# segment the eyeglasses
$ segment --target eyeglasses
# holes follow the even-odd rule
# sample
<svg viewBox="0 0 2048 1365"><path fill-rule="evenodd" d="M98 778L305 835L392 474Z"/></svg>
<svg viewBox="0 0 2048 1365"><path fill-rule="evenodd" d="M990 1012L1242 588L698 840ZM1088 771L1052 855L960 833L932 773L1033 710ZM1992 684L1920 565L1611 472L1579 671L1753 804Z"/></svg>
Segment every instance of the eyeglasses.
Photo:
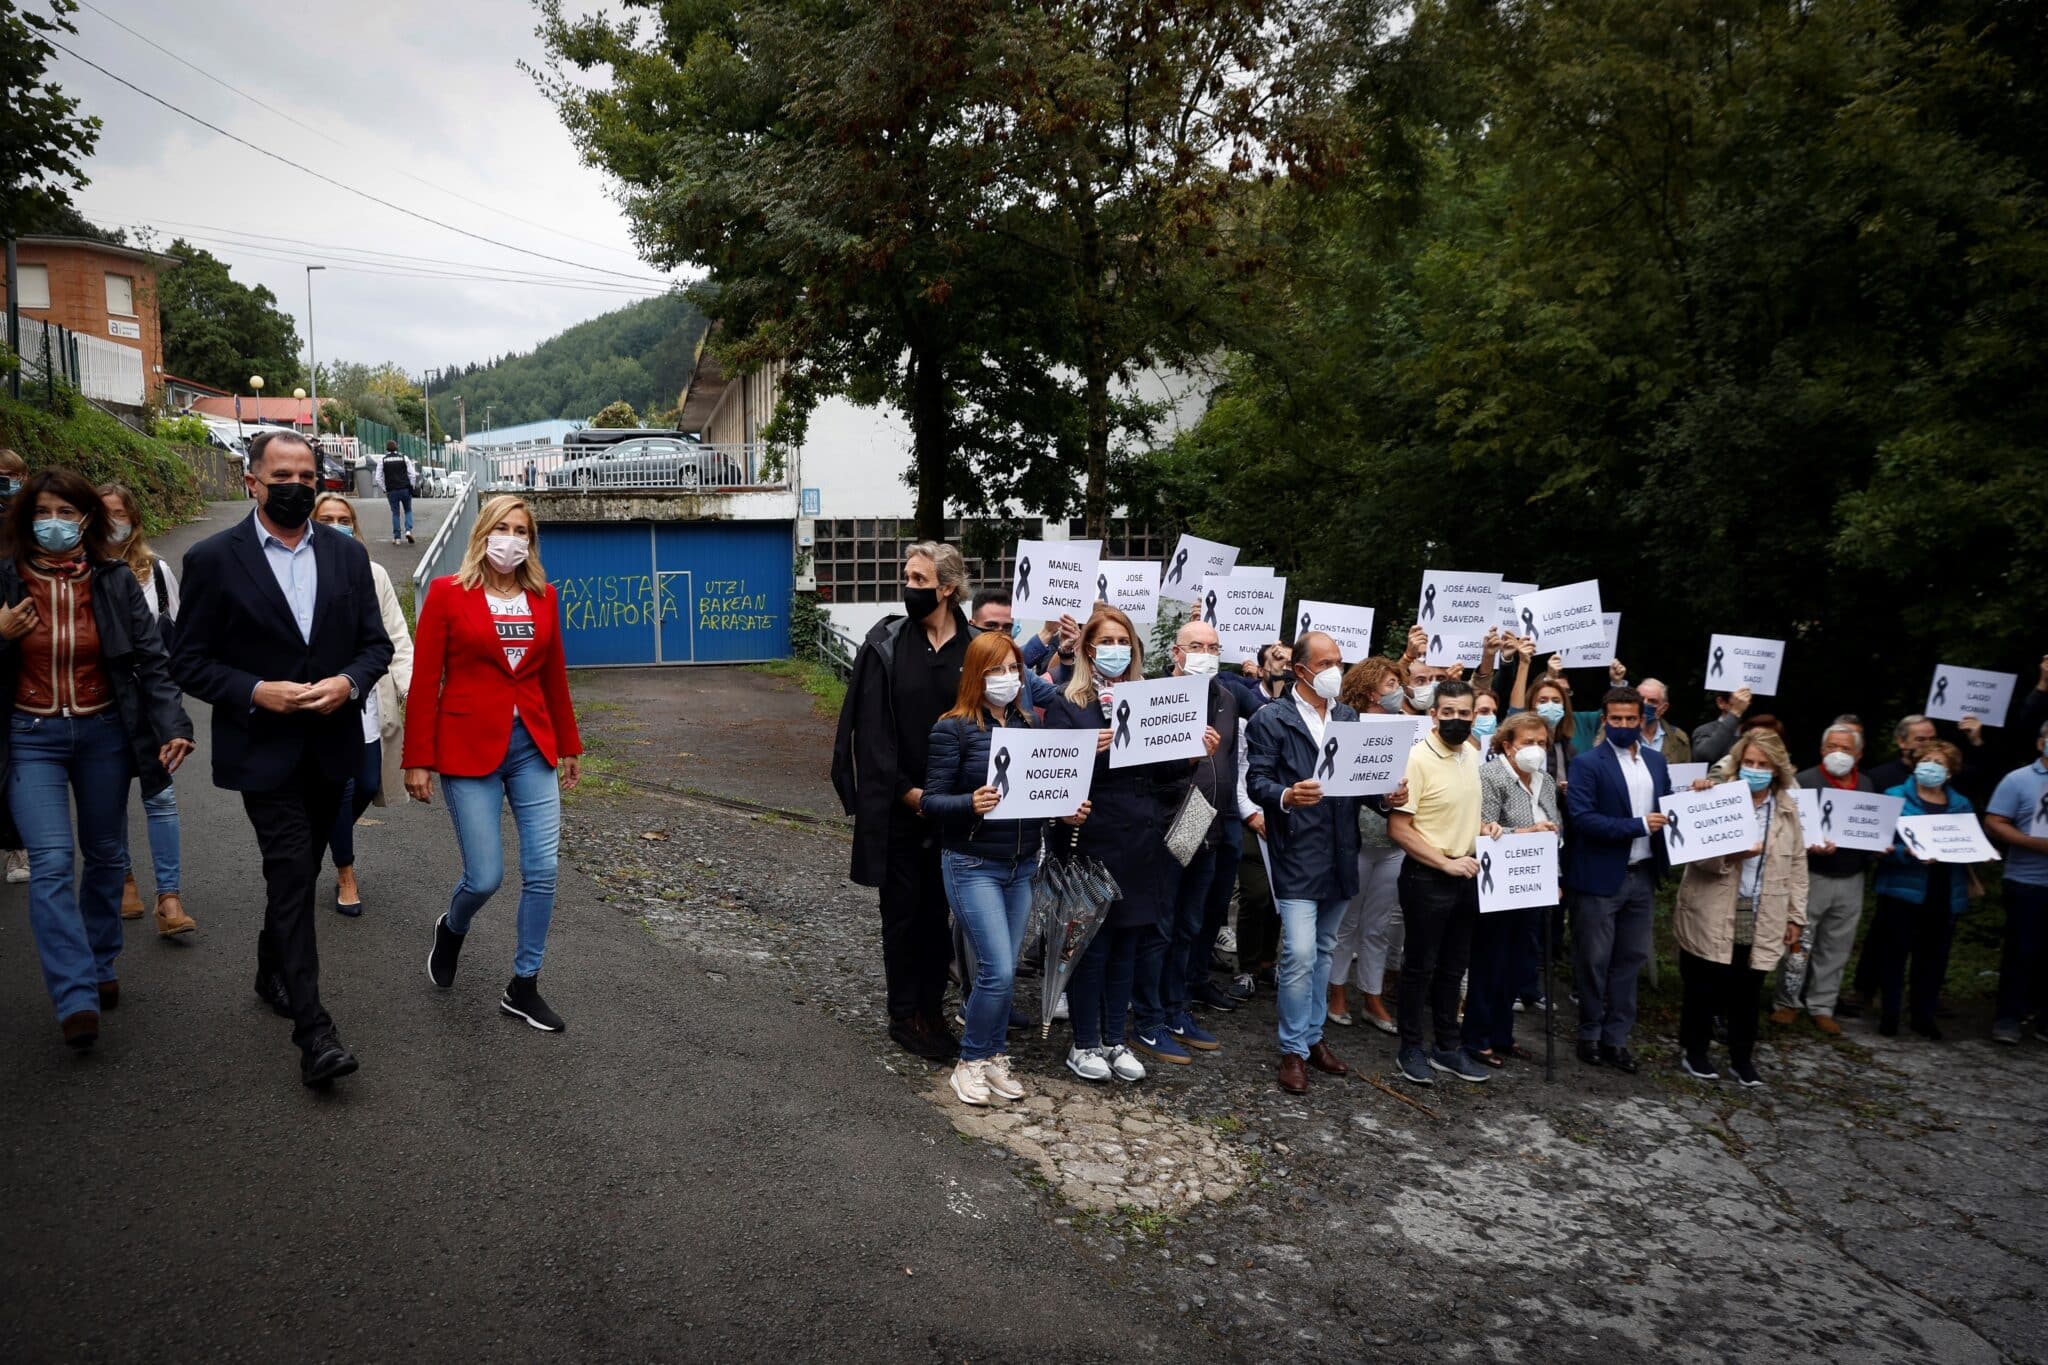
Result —
<svg viewBox="0 0 2048 1365"><path fill-rule="evenodd" d="M1021 669L1014 663L985 671L984 677L1021 676Z"/></svg>
<svg viewBox="0 0 2048 1365"><path fill-rule="evenodd" d="M1191 643L1181 647L1185 653L1196 654L1213 654L1220 655L1220 644Z"/></svg>

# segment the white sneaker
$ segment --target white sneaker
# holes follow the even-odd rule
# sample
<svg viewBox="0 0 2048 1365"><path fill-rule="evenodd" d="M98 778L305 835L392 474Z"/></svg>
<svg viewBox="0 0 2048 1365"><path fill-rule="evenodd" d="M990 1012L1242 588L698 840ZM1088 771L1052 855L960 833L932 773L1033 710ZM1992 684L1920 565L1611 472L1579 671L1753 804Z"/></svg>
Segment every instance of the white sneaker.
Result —
<svg viewBox="0 0 2048 1365"><path fill-rule="evenodd" d="M1105 1050L1110 1067L1118 1079L1128 1082L1135 1082L1144 1079L1147 1073L1145 1067L1127 1047L1120 1044Z"/></svg>
<svg viewBox="0 0 2048 1365"><path fill-rule="evenodd" d="M950 1077L951 1087L961 1102L968 1105L985 1106L991 1104L991 1090L985 1079L986 1061L958 1061Z"/></svg>
<svg viewBox="0 0 2048 1365"><path fill-rule="evenodd" d="M1233 927L1226 925L1219 930L1215 945L1216 951L1228 954L1234 955L1237 947L1237 936Z"/></svg>
<svg viewBox="0 0 2048 1365"><path fill-rule="evenodd" d="M25 850L8 850L5 855L5 879L7 883L14 884L27 883L30 879L30 872L28 858Z"/></svg>
<svg viewBox="0 0 2048 1365"><path fill-rule="evenodd" d="M1027 1091L1015 1078L1011 1071L1007 1054L999 1054L983 1062L982 1078L990 1094L998 1099L1009 1101L1019 1100L1025 1097Z"/></svg>
<svg viewBox="0 0 2048 1365"><path fill-rule="evenodd" d="M1054 1021L1063 1021L1070 1019L1070 1011L1067 992L1062 991L1056 1002L1053 1015Z"/></svg>
<svg viewBox="0 0 2048 1365"><path fill-rule="evenodd" d="M1102 1048L1083 1049L1071 1047L1066 1059L1067 1068L1082 1079L1093 1082L1107 1081L1113 1072Z"/></svg>

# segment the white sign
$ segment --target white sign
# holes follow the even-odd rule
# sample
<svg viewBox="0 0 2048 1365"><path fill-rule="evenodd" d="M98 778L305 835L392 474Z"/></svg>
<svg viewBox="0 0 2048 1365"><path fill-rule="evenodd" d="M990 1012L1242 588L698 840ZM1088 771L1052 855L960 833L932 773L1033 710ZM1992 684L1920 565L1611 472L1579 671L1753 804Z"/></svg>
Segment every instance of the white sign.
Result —
<svg viewBox="0 0 2048 1365"><path fill-rule="evenodd" d="M1502 632L1520 635L1523 629L1515 608L1513 599L1518 596L1538 591L1540 584L1502 581L1498 586L1496 600L1497 617L1495 623Z"/></svg>
<svg viewBox="0 0 2048 1365"><path fill-rule="evenodd" d="M1758 825L1749 789L1740 781L1717 785L1701 792L1673 792L1658 804L1667 821L1664 831L1669 862L1676 866L1712 857L1744 852L1754 847L1758 839Z"/></svg>
<svg viewBox="0 0 2048 1365"><path fill-rule="evenodd" d="M1480 863L1478 885L1480 913L1487 913L1533 907L1546 907L1559 904L1559 835L1553 831L1528 834L1507 833L1496 839L1478 839L1474 852Z"/></svg>
<svg viewBox="0 0 2048 1365"><path fill-rule="evenodd" d="M1206 578L1227 576L1232 572L1239 552L1236 547L1183 534L1174 553L1167 562L1160 589L1160 596L1167 600L1194 603Z"/></svg>
<svg viewBox="0 0 2048 1365"><path fill-rule="evenodd" d="M1969 814L1902 816L1896 822L1897 837L1913 856L1943 863L1968 864L2001 859L1985 836L1976 817Z"/></svg>
<svg viewBox="0 0 2048 1365"><path fill-rule="evenodd" d="M1356 663L1374 654L1374 608L1310 600L1298 602L1291 640L1311 630L1327 633L1337 642L1341 659L1348 663Z"/></svg>
<svg viewBox="0 0 2048 1365"><path fill-rule="evenodd" d="M1975 715L1987 726L2002 726L2006 723L2011 699L2017 679L2014 674L1988 672L1942 665L1935 670L1925 711L1930 718L1958 722Z"/></svg>
<svg viewBox="0 0 2048 1365"><path fill-rule="evenodd" d="M1496 574L1425 570L1415 621L1428 632L1425 662L1431 666L1458 664L1477 666L1483 653L1485 635L1497 618L1497 595L1502 576Z"/></svg>
<svg viewBox="0 0 2048 1365"><path fill-rule="evenodd" d="M1818 798L1820 794L1812 789L1797 787L1793 792L1806 846L1813 847L1827 842L1817 834L1821 819L1821 812Z"/></svg>
<svg viewBox="0 0 2048 1365"><path fill-rule="evenodd" d="M1284 639L1286 578L1232 576L1206 580L1203 590L1203 616L1218 632L1223 663L1236 663L1255 658L1261 646Z"/></svg>
<svg viewBox="0 0 2048 1365"><path fill-rule="evenodd" d="M1809 845L1832 842L1839 848L1882 853L1892 848L1896 824L1904 805L1904 799L1880 793L1855 792L1824 787L1810 793L1815 799L1816 815L1805 831ZM1802 821L1807 818L1802 805Z"/></svg>
<svg viewBox="0 0 2048 1365"><path fill-rule="evenodd" d="M1158 610L1160 566L1150 561L1127 561L1103 560L1098 562L1096 600L1121 610L1134 622L1151 622L1157 618Z"/></svg>
<svg viewBox="0 0 2048 1365"><path fill-rule="evenodd" d="M1311 778L1319 782L1325 796L1355 796L1392 793L1405 781L1409 757L1428 722L1424 717L1367 715L1353 721L1332 720L1325 726L1325 741Z"/></svg>
<svg viewBox="0 0 2048 1365"><path fill-rule="evenodd" d="M1601 608L1598 579L1522 594L1514 599L1518 635L1533 640L1539 657L1578 647L1604 644L1606 622Z"/></svg>
<svg viewBox="0 0 2048 1365"><path fill-rule="evenodd" d="M984 820L1006 820L1056 818L1073 815L1087 798L1093 780L1096 730L1047 730L1023 727L1001 726L992 728L989 766L984 785L996 786L1000 799Z"/></svg>
<svg viewBox="0 0 2048 1365"><path fill-rule="evenodd" d="M1192 677L1169 677L1151 681L1118 683L1113 686L1112 738L1109 765L1112 770L1175 759L1200 758L1206 751L1204 735L1207 724L1208 679Z"/></svg>
<svg viewBox="0 0 2048 1365"><path fill-rule="evenodd" d="M1785 641L1733 635L1712 634L1705 674L1707 690L1733 692L1746 687L1757 696L1776 696L1785 647Z"/></svg>
<svg viewBox="0 0 2048 1365"><path fill-rule="evenodd" d="M1556 651L1561 657L1562 664L1568 668L1605 668L1618 657L1618 633L1621 613L1602 613L1604 638L1597 642Z"/></svg>
<svg viewBox="0 0 2048 1365"><path fill-rule="evenodd" d="M110 318L108 325L109 335L139 340L141 336L141 330L138 322L128 322Z"/></svg>
<svg viewBox="0 0 2048 1365"><path fill-rule="evenodd" d="M1023 620L1056 620L1065 614L1085 622L1097 598L1100 540L1044 541L1020 540L1017 545L1013 595L1013 614Z"/></svg>
<svg viewBox="0 0 2048 1365"><path fill-rule="evenodd" d="M1669 785L1673 792L1689 789L1691 783L1707 777L1709 763L1668 763Z"/></svg>

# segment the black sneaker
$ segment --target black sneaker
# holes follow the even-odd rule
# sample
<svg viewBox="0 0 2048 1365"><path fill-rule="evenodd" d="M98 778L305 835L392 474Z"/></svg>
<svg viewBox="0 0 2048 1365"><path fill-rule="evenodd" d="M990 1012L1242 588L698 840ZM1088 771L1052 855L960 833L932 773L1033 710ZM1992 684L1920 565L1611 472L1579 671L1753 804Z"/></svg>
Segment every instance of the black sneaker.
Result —
<svg viewBox="0 0 2048 1365"><path fill-rule="evenodd" d="M1601 1063L1629 1075L1635 1074L1639 1068L1639 1063L1630 1049L1625 1046L1616 1047L1602 1043L1598 1045Z"/></svg>
<svg viewBox="0 0 2048 1365"><path fill-rule="evenodd" d="M889 1036L905 1051L924 1060L938 1062L952 1060L957 1054L957 1044L951 1045L950 1033L935 1037L926 1019L920 1014L890 1021Z"/></svg>
<svg viewBox="0 0 2048 1365"><path fill-rule="evenodd" d="M1234 1012L1241 1002L1229 991L1211 981L1204 981L1193 994L1192 1003L1200 1007L1221 1012Z"/></svg>
<svg viewBox="0 0 2048 1365"><path fill-rule="evenodd" d="M289 995L281 977L275 970L259 967L255 980L254 987L257 997L279 1017L292 1018Z"/></svg>
<svg viewBox="0 0 2048 1365"><path fill-rule="evenodd" d="M536 976L515 976L508 982L500 1002L501 1012L522 1019L535 1029L550 1032L565 1032L566 1024L538 995Z"/></svg>
<svg viewBox="0 0 2048 1365"><path fill-rule="evenodd" d="M1240 1002L1250 999L1255 993L1255 982L1249 973L1241 973L1232 978L1228 990L1232 997Z"/></svg>
<svg viewBox="0 0 2048 1365"><path fill-rule="evenodd" d="M1579 1040L1576 1044L1576 1055L1579 1061L1588 1066L1599 1067L1604 1065L1604 1059L1598 1045L1593 1040Z"/></svg>
<svg viewBox="0 0 2048 1365"><path fill-rule="evenodd" d="M1743 1087L1753 1089L1762 1087L1764 1082L1751 1062L1731 1062L1731 1071Z"/></svg>
<svg viewBox="0 0 2048 1365"><path fill-rule="evenodd" d="M435 923L434 940L427 966L428 975L433 984L443 989L451 988L455 979L461 947L465 937L449 928L445 913Z"/></svg>
<svg viewBox="0 0 2048 1365"><path fill-rule="evenodd" d="M1681 1061L1682 1069L1686 1075L1702 1081L1710 1081L1718 1079L1718 1073L1704 1055L1697 1058L1690 1055L1683 1055Z"/></svg>
<svg viewBox="0 0 2048 1365"><path fill-rule="evenodd" d="M312 1039L303 1051L301 1061L302 1083L311 1088L325 1088L336 1079L354 1073L359 1065L357 1058L344 1046L334 1030L330 1029Z"/></svg>

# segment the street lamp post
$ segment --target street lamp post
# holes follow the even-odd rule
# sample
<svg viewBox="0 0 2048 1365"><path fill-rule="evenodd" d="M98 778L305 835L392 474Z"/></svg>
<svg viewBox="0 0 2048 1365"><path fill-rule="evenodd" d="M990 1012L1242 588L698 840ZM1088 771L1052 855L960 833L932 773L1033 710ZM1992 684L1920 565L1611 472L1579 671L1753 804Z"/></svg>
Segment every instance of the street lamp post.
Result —
<svg viewBox="0 0 2048 1365"><path fill-rule="evenodd" d="M296 387L293 392L293 396L296 403L303 403L308 397L307 390L303 387ZM314 423L315 429L313 433L313 439L317 442L317 423Z"/></svg>
<svg viewBox="0 0 2048 1365"><path fill-rule="evenodd" d="M326 268L320 265L308 265L306 269L308 307L307 325L308 365L311 389L313 434L317 438L319 431L319 403L317 381L317 357L314 339L312 273Z"/></svg>
<svg viewBox="0 0 2048 1365"><path fill-rule="evenodd" d="M256 411L255 418L257 424L261 426L261 394L265 381L261 375L252 375L249 381L254 397Z"/></svg>

